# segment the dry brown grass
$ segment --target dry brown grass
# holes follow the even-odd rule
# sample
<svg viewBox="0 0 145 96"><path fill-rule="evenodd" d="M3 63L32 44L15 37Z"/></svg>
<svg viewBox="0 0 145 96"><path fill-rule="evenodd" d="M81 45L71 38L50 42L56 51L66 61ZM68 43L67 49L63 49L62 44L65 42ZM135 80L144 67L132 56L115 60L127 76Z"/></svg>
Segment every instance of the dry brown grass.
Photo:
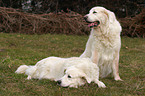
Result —
<svg viewBox="0 0 145 96"><path fill-rule="evenodd" d="M134 17L133 18L129 17L124 18L120 19L120 21L122 25L123 29L122 34L123 35L131 37L141 37L145 38L145 9L142 9L142 12Z"/></svg>
<svg viewBox="0 0 145 96"><path fill-rule="evenodd" d="M67 13L63 12L63 11L56 14L52 13L46 14L34 14L21 12L21 10L17 9L10 8L0 7L0 32L12 33L16 33L33 34L44 34L48 33L55 34L53 33L62 34L67 34L84 35L88 35L90 30L84 20L82 15L72 11L67 11L70 13ZM142 12L134 17L128 17L119 19L120 22L123 28L122 33L123 36L136 37L145 37L145 9L142 9Z"/></svg>
<svg viewBox="0 0 145 96"><path fill-rule="evenodd" d="M33 34L37 34L56 33L61 34L59 33L68 34L78 34L76 35L88 34L89 30L85 24L83 20L83 16L79 14L72 11L70 13L60 12L57 14L52 13L46 14L33 14L21 12L21 10L19 10L11 8L0 7L0 32L12 33L19 32L17 33Z"/></svg>

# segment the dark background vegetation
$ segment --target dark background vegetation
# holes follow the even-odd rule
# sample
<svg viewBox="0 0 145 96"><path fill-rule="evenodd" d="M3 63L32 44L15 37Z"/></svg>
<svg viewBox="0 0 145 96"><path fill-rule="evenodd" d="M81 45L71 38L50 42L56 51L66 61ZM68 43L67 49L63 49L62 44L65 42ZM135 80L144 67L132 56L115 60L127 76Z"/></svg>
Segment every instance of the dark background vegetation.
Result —
<svg viewBox="0 0 145 96"><path fill-rule="evenodd" d="M33 8L32 12L37 13L45 13L54 12L58 12L62 10L64 10L66 13L68 8L69 9L78 13L82 14L86 14L92 7L97 6L103 6L108 9L111 10L116 13L117 17L122 18L122 17L131 16L135 16L135 15L140 13L142 8L145 6L145 1L143 0L32 0L32 4ZM22 8L22 4L21 4L23 0L1 0L0 3L1 3L0 6L5 7L19 8L20 9ZM35 4L39 3L37 2L41 2L42 6L41 8L36 7Z"/></svg>
<svg viewBox="0 0 145 96"><path fill-rule="evenodd" d="M57 26L57 28L50 28L50 30L47 29L41 26L42 28L38 28L34 30L38 30L39 29L39 32L37 32L33 30L30 31L32 32L25 32L32 34L37 33L41 34L42 33L56 33L75 34L89 34L87 30L82 27L83 25L79 26L80 24L80 22L83 22L83 20L79 20L79 25L78 23L76 26L76 24L78 20L75 21L76 18L78 19L85 14L87 14L90 9L95 6L102 6L114 12L119 20L123 28L122 34L123 36L136 37L145 37L145 26L144 28L145 20L145 12L144 14L145 8L145 1L143 0L30 0L32 1L31 4L32 9L30 10L21 10L29 13L24 13L26 14L30 13L41 14L46 14L53 13L53 16L48 16L48 14L45 18L43 15L43 18L52 19L54 17L56 18L57 24L52 20L48 22L50 26ZM3 7L19 9L22 9L22 2L27 1L25 0L0 0L0 6ZM2 19L4 19L0 21L1 24L0 31L12 32L16 31L22 33L26 33L24 32L20 32L20 30L23 26L25 26L27 25L23 22L22 21L19 25L22 24L21 28L18 28L19 30L12 30L14 29L12 28L8 30L1 26L5 24L11 26L9 27L13 26L15 25L8 23L11 22L3 15L2 16L3 12L1 10L0 12L0 18ZM59 27L62 25L66 25L66 27L73 27L80 30L77 31L79 32L76 32L77 30L70 28L69 29L67 28ZM31 29L33 29L37 27L32 24L26 24L33 28ZM69 20L68 19L69 18L73 19L75 22L75 24ZM68 16L68 14L71 16L67 17L66 15L64 16L64 12L66 14L66 12ZM39 23L38 20L32 20L32 22L36 22ZM20 16L14 16L14 15L11 17L23 17L22 15ZM63 18L62 17L67 19L65 20L61 21L59 21ZM62 21L67 21L69 23L64 24L64 22ZM59 15L55 16L59 13L61 13L61 15L57 16ZM8 11L7 15L10 15L13 13L9 14L9 12ZM74 17L74 14L76 14L79 13L79 15L75 15ZM5 20L9 21L10 22L5 22L4 20ZM41 21L40 26L42 22L39 18L39 21ZM40 6L35 6L37 5L42 5ZM41 31L40 29L45 29ZM27 17L28 16L25 16L29 19L31 19ZM78 26L80 27L78 29L77 26ZM17 25L18 24L15 24L16 27ZM44 27L48 27L49 28L50 27L46 26ZM17 28L13 28L15 29L17 29ZM13 10L8 10L11 11ZM73 12L74 12L76 13L72 13ZM14 14L17 15L19 14ZM79 29L82 28L84 29ZM75 16L75 20L74 18ZM53 25L52 23L53 21Z"/></svg>

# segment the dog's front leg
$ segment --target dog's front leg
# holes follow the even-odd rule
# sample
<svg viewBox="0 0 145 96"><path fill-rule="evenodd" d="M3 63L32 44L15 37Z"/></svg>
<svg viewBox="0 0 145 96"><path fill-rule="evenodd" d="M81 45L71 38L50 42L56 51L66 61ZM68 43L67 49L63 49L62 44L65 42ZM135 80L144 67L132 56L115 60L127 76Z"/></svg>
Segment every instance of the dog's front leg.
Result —
<svg viewBox="0 0 145 96"><path fill-rule="evenodd" d="M83 58L87 58L85 57L91 58L92 53L91 55L92 44L93 42L94 41L92 36L90 34L90 36L86 44L86 46L85 50L81 55L80 57Z"/></svg>
<svg viewBox="0 0 145 96"><path fill-rule="evenodd" d="M98 86L100 88L106 88L105 84L102 82L98 80L95 80L95 82Z"/></svg>
<svg viewBox="0 0 145 96"><path fill-rule="evenodd" d="M27 80L29 80L33 78L29 75L28 74Z"/></svg>
<svg viewBox="0 0 145 96"><path fill-rule="evenodd" d="M114 78L116 81L120 80L118 81L122 81L122 80L119 75L119 52L116 53L116 58L114 59L112 67L113 71Z"/></svg>
<svg viewBox="0 0 145 96"><path fill-rule="evenodd" d="M99 60L98 56L99 58L97 49L93 49L91 59L93 63L97 64L98 67L98 61Z"/></svg>

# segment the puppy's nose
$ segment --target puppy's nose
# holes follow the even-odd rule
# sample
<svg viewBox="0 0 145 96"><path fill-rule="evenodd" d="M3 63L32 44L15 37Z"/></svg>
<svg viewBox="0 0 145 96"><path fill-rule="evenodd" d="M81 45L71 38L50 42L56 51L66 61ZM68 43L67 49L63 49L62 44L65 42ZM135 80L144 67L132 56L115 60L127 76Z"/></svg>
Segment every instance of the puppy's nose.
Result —
<svg viewBox="0 0 145 96"><path fill-rule="evenodd" d="M59 80L56 82L60 85L61 84L61 80Z"/></svg>
<svg viewBox="0 0 145 96"><path fill-rule="evenodd" d="M84 19L87 20L88 16L84 16Z"/></svg>

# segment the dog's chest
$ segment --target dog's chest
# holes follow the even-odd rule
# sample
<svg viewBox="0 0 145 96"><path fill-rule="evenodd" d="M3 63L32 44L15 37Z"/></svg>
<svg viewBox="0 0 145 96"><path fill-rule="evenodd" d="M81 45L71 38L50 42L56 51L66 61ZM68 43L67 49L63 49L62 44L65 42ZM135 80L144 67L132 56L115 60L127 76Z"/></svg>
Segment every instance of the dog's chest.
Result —
<svg viewBox="0 0 145 96"><path fill-rule="evenodd" d="M113 43L108 42L110 41L105 41L95 40L95 45L94 43L95 47L94 50L97 50L97 52L99 56L100 60L106 61L110 61L114 59L115 52L117 49L113 44Z"/></svg>
<svg viewBox="0 0 145 96"><path fill-rule="evenodd" d="M94 42L95 48L99 51L105 50L103 51L108 50L110 51L108 52L108 51L105 53L109 54L109 52L115 49L115 48L117 44L114 44L116 43L112 40L111 39L111 38L97 37L94 38Z"/></svg>
<svg viewBox="0 0 145 96"><path fill-rule="evenodd" d="M99 56L101 61L103 60L104 61L112 61L114 59L115 51L110 49L104 49L99 52Z"/></svg>
<svg viewBox="0 0 145 96"><path fill-rule="evenodd" d="M98 48L105 48L112 49L116 47L117 46L118 46L119 41L120 43L119 37L120 36L112 33L110 33L108 32L107 34L103 33L97 29L98 30L93 30L91 33L93 40L95 44Z"/></svg>

